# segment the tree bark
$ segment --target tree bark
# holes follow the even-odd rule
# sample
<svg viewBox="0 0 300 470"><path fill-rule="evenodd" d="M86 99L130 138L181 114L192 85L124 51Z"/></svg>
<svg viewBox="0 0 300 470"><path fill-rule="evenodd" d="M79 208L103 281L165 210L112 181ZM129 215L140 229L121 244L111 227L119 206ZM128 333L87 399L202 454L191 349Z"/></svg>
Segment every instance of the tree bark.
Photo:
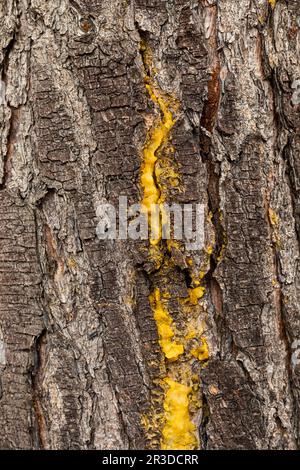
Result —
<svg viewBox="0 0 300 470"><path fill-rule="evenodd" d="M300 149L299 0L0 0L1 79L0 86L0 220L0 449L299 449L300 311L299 245L300 239ZM202 250L190 251L177 241L99 240L96 233L99 203L118 204L119 195L127 196L130 204L146 201L148 193L168 203L202 203L205 208L205 246ZM146 158L156 133L160 135L153 165L147 166Z"/></svg>

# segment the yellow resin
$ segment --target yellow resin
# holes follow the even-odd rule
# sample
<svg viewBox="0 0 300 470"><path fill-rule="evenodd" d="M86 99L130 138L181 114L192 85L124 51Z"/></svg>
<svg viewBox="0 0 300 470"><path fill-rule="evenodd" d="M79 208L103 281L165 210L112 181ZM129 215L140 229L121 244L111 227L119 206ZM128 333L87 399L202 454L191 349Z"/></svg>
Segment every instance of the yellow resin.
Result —
<svg viewBox="0 0 300 470"><path fill-rule="evenodd" d="M191 329L185 336L185 340L188 341L192 339L196 338L197 334L197 333L195 329Z"/></svg>
<svg viewBox="0 0 300 470"><path fill-rule="evenodd" d="M159 343L166 358L172 361L177 360L179 356L183 354L184 349L183 345L172 341L174 334L172 327L173 321L168 311L162 302L161 297L160 290L156 288L153 294L150 295L150 301L154 315L157 326L159 338Z"/></svg>
<svg viewBox="0 0 300 470"><path fill-rule="evenodd" d="M157 444L160 438L160 445L162 450L192 450L198 448L197 430L191 418L201 405L199 399L199 384L193 384L192 372L189 368L188 361L194 363L190 349L203 333L195 330L189 334L193 344L187 344L189 337L183 337L181 345L175 338L175 325L167 307L167 299L172 296L157 287L149 297L151 307L158 331L159 343L165 358L161 371L165 377L163 381L165 387L156 389L152 404L153 409L150 415L142 418L144 426L150 439ZM171 187L180 189L180 178L178 174L172 167L171 155L174 151L169 144L170 133L175 123L174 113L177 109L177 104L175 100L165 95L154 81L155 71L153 64L152 50L142 41L141 49L144 68L147 75L145 79L146 89L151 100L159 110L160 114L154 122L148 133L143 152L143 160L141 168L141 185L143 193L142 204L143 211L147 213L152 232L150 240L149 254L155 261L157 270L162 269L160 280L164 285L164 271L168 272L173 254L180 249L180 243L175 240L167 240L166 244L168 255L162 249L160 242L162 238L162 231L168 220L163 208L163 203L168 197L168 191ZM198 301L204 294L205 290L199 283L193 282L193 289L189 289L189 297L188 302L193 305L197 305ZM205 343L201 336L201 341L198 353L198 359L205 356ZM163 397L163 412L158 412L157 404L161 405ZM158 218L156 212L158 206L160 211ZM195 381L199 383L199 376L196 375ZM164 391L164 397L160 394ZM160 436L156 435L159 430Z"/></svg>
<svg viewBox="0 0 300 470"><path fill-rule="evenodd" d="M275 8L276 4L276 0L268 0L269 3L273 9Z"/></svg>
<svg viewBox="0 0 300 470"><path fill-rule="evenodd" d="M168 387L165 398L164 406L165 416L165 422L162 433L161 450L192 450L198 447L198 443L195 434L196 428L191 420L189 410L189 396L192 391L191 387L179 383L167 377L165 381Z"/></svg>
<svg viewBox="0 0 300 470"><path fill-rule="evenodd" d="M202 298L204 296L205 292L205 288L201 286L190 289L189 290L189 301L192 305L196 305L198 304L198 300Z"/></svg>
<svg viewBox="0 0 300 470"><path fill-rule="evenodd" d="M206 248L206 252L209 256L210 255L213 253L213 247L214 246L210 245Z"/></svg>
<svg viewBox="0 0 300 470"><path fill-rule="evenodd" d="M204 361L208 360L209 356L209 351L207 342L205 337L201 337L201 339L202 345L195 348L191 350L191 354L200 361Z"/></svg>
<svg viewBox="0 0 300 470"><path fill-rule="evenodd" d="M225 237L226 242L222 244L220 252L217 258L217 261L220 262L222 261L224 256L227 245L227 237Z"/></svg>
<svg viewBox="0 0 300 470"><path fill-rule="evenodd" d="M273 232L273 240L275 243L278 249L282 249L282 244L279 232L279 224L280 220L278 215L276 213L272 208L269 208L268 212L270 224L271 224Z"/></svg>
<svg viewBox="0 0 300 470"><path fill-rule="evenodd" d="M172 252L172 249L180 251L181 246L179 241L177 240L172 239L168 239L167 241L166 239L167 248L170 253ZM162 219L162 222L164 222L164 216Z"/></svg>
<svg viewBox="0 0 300 470"><path fill-rule="evenodd" d="M275 211L273 209L269 208L269 215L270 223L274 226L278 225L279 221L279 218Z"/></svg>
<svg viewBox="0 0 300 470"><path fill-rule="evenodd" d="M156 177L159 182L160 189L163 191L165 188L161 187L161 180L163 179L168 180L168 182L167 186L173 188L178 188L180 184L180 176L176 170L172 167L172 163L169 159L159 160L159 164L160 165L155 168L155 173Z"/></svg>
<svg viewBox="0 0 300 470"><path fill-rule="evenodd" d="M150 81L147 82L146 88L152 101L158 105L162 114L162 117L151 131L148 136L147 142L143 150L143 161L141 179L141 184L143 191L143 195L142 204L143 208L147 213L151 220L153 236L151 237L150 242L153 245L158 244L161 239L161 234L162 230L160 216L156 217L154 216L152 204L160 205L162 202L160 190L156 181L158 175L156 173L157 152L164 143L166 143L170 132L175 122L173 115L169 108L169 104L167 99L163 98Z"/></svg>

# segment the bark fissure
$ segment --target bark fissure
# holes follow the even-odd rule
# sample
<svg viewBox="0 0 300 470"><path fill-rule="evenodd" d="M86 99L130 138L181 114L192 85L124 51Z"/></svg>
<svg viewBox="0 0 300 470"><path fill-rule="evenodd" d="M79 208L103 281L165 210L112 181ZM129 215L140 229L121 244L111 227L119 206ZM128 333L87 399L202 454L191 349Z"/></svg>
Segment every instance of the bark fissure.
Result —
<svg viewBox="0 0 300 470"><path fill-rule="evenodd" d="M196 429L190 415L190 402L192 393L191 378L191 372L186 371L186 378L182 379L184 367L179 364L181 355L185 355L186 341L178 342L174 328L176 324L169 312L167 304L168 293L161 290L161 285L165 284L165 278L173 268L180 269L172 259L172 253L170 249L170 243L161 239L163 228L163 214L162 212L157 233L157 239L150 239L150 256L160 256L160 266L157 272L158 278L150 283L154 285L149 298L150 303L157 326L160 346L164 355L164 366L166 370L166 375L161 382L164 390L163 409L160 427L161 436L160 443L162 449L175 449L182 448L191 449L198 445L195 437ZM168 139L168 135L176 121L168 109L173 99L165 96L157 89L158 85L154 82L153 73L154 68L152 54L146 34L139 31L142 40L141 57L145 74L146 88L154 104L158 104L162 115L162 124L154 125L149 138L150 144L146 142L149 148L155 143L157 133L161 139L160 146L155 145L156 149L151 159L156 160L152 169L151 165L151 178L142 168L142 184L144 191L143 203L147 208L148 200L161 206L163 201L162 190L162 184L156 176L156 165L159 160L156 156L160 154L162 148L166 146ZM145 174L151 181L151 193L148 197L148 180L146 185L144 184ZM200 298L202 295L202 287L196 287L195 291L201 290ZM179 410L178 403L182 403L182 411ZM166 126L166 133L162 127L161 132L159 126ZM142 165L149 165L147 159ZM187 288L187 279L184 275L184 280ZM182 275L186 271L181 268ZM202 338L204 348L206 344ZM177 111L175 106L173 113ZM163 187L165 194L167 189ZM194 401L196 395L194 391ZM177 423L181 426L180 430ZM164 289L168 288L167 284Z"/></svg>
<svg viewBox="0 0 300 470"><path fill-rule="evenodd" d="M42 384L43 376L45 365L45 352L47 341L47 331L45 328L41 333L34 341L33 352L34 358L31 373L32 392L33 408L35 415L33 422L32 439L34 449L44 449L48 448L47 431L47 426L42 405L41 397L43 393Z"/></svg>
<svg viewBox="0 0 300 470"><path fill-rule="evenodd" d="M14 152L14 147L17 141L18 136L18 132L20 120L20 116L22 107L17 108L11 107L10 108L11 115L10 119L10 123L7 138L7 150L6 155L4 159L3 166L3 174L2 181L0 185L0 190L4 190L7 186L9 179L11 171L13 154Z"/></svg>
<svg viewBox="0 0 300 470"><path fill-rule="evenodd" d="M219 162L216 162L211 152L212 138L212 133L217 122L221 98L221 79L220 74L221 68L219 55L220 51L217 34L218 5L208 6L211 17L210 32L208 42L210 48L211 64L210 78L207 84L207 97L203 109L200 121L200 148L202 160L206 166L208 175L207 191L208 197L208 206L214 230L215 237L215 241L212 252L209 259L209 269L203 277L203 284L208 286L217 317L216 322L218 326L222 317L223 303L222 299L223 293L218 281L214 276L214 274L225 253L226 247L226 233L221 221L222 215L220 204L220 194L219 189L221 177L221 170ZM203 398L205 405L201 425L201 435L203 435L203 445L205 449L208 443L207 430L209 423L211 413L208 402L206 398L206 391L203 391Z"/></svg>

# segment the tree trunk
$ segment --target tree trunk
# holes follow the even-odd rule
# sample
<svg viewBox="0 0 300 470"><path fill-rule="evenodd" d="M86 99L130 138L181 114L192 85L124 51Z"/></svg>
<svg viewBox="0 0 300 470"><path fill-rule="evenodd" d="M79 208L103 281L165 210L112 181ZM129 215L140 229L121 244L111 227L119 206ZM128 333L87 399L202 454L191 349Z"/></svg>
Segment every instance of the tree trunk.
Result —
<svg viewBox="0 0 300 470"><path fill-rule="evenodd" d="M300 447L299 412L300 344L300 289L299 266L300 218L299 110L300 96L299 53L300 0L1 0L0 165L0 262L0 449L295 449ZM99 240L96 231L101 215L97 209L102 202L118 205L118 196L127 196L130 204L151 201L182 204L201 203L205 209L205 243L202 249L188 250L180 240Z"/></svg>

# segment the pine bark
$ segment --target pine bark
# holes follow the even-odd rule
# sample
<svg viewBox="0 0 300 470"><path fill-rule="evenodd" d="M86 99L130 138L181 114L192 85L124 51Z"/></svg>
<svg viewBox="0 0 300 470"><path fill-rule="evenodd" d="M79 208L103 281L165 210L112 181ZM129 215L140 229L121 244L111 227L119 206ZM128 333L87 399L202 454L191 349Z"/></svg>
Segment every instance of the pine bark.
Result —
<svg viewBox="0 0 300 470"><path fill-rule="evenodd" d="M189 411L196 441L189 446L204 449L296 449L300 447L299 410L300 363L297 358L300 336L300 279L299 275L300 217L299 111L300 99L299 51L300 0L1 0L0 7L0 137L0 449L160 449L166 418L166 377L182 377L193 390L195 400L190 400ZM142 201L141 172L145 142L162 113L145 88L145 77L155 82L156 90L177 102L174 127L157 160L162 169L160 188L168 202L205 204L205 248L188 254L181 245L168 246L162 240L158 257L152 257L148 242L128 240L100 241L96 234L98 204L105 202L117 205L120 194L128 197L131 204ZM184 341L185 355L171 363L163 355L153 309L153 292L157 289L164 294L177 341ZM201 342L208 345L208 358L189 354L198 338L189 340L182 337L187 325L201 328ZM199 284L204 295L189 303L191 292ZM144 48L151 52L151 65L145 57ZM170 182L176 173L179 184Z"/></svg>

